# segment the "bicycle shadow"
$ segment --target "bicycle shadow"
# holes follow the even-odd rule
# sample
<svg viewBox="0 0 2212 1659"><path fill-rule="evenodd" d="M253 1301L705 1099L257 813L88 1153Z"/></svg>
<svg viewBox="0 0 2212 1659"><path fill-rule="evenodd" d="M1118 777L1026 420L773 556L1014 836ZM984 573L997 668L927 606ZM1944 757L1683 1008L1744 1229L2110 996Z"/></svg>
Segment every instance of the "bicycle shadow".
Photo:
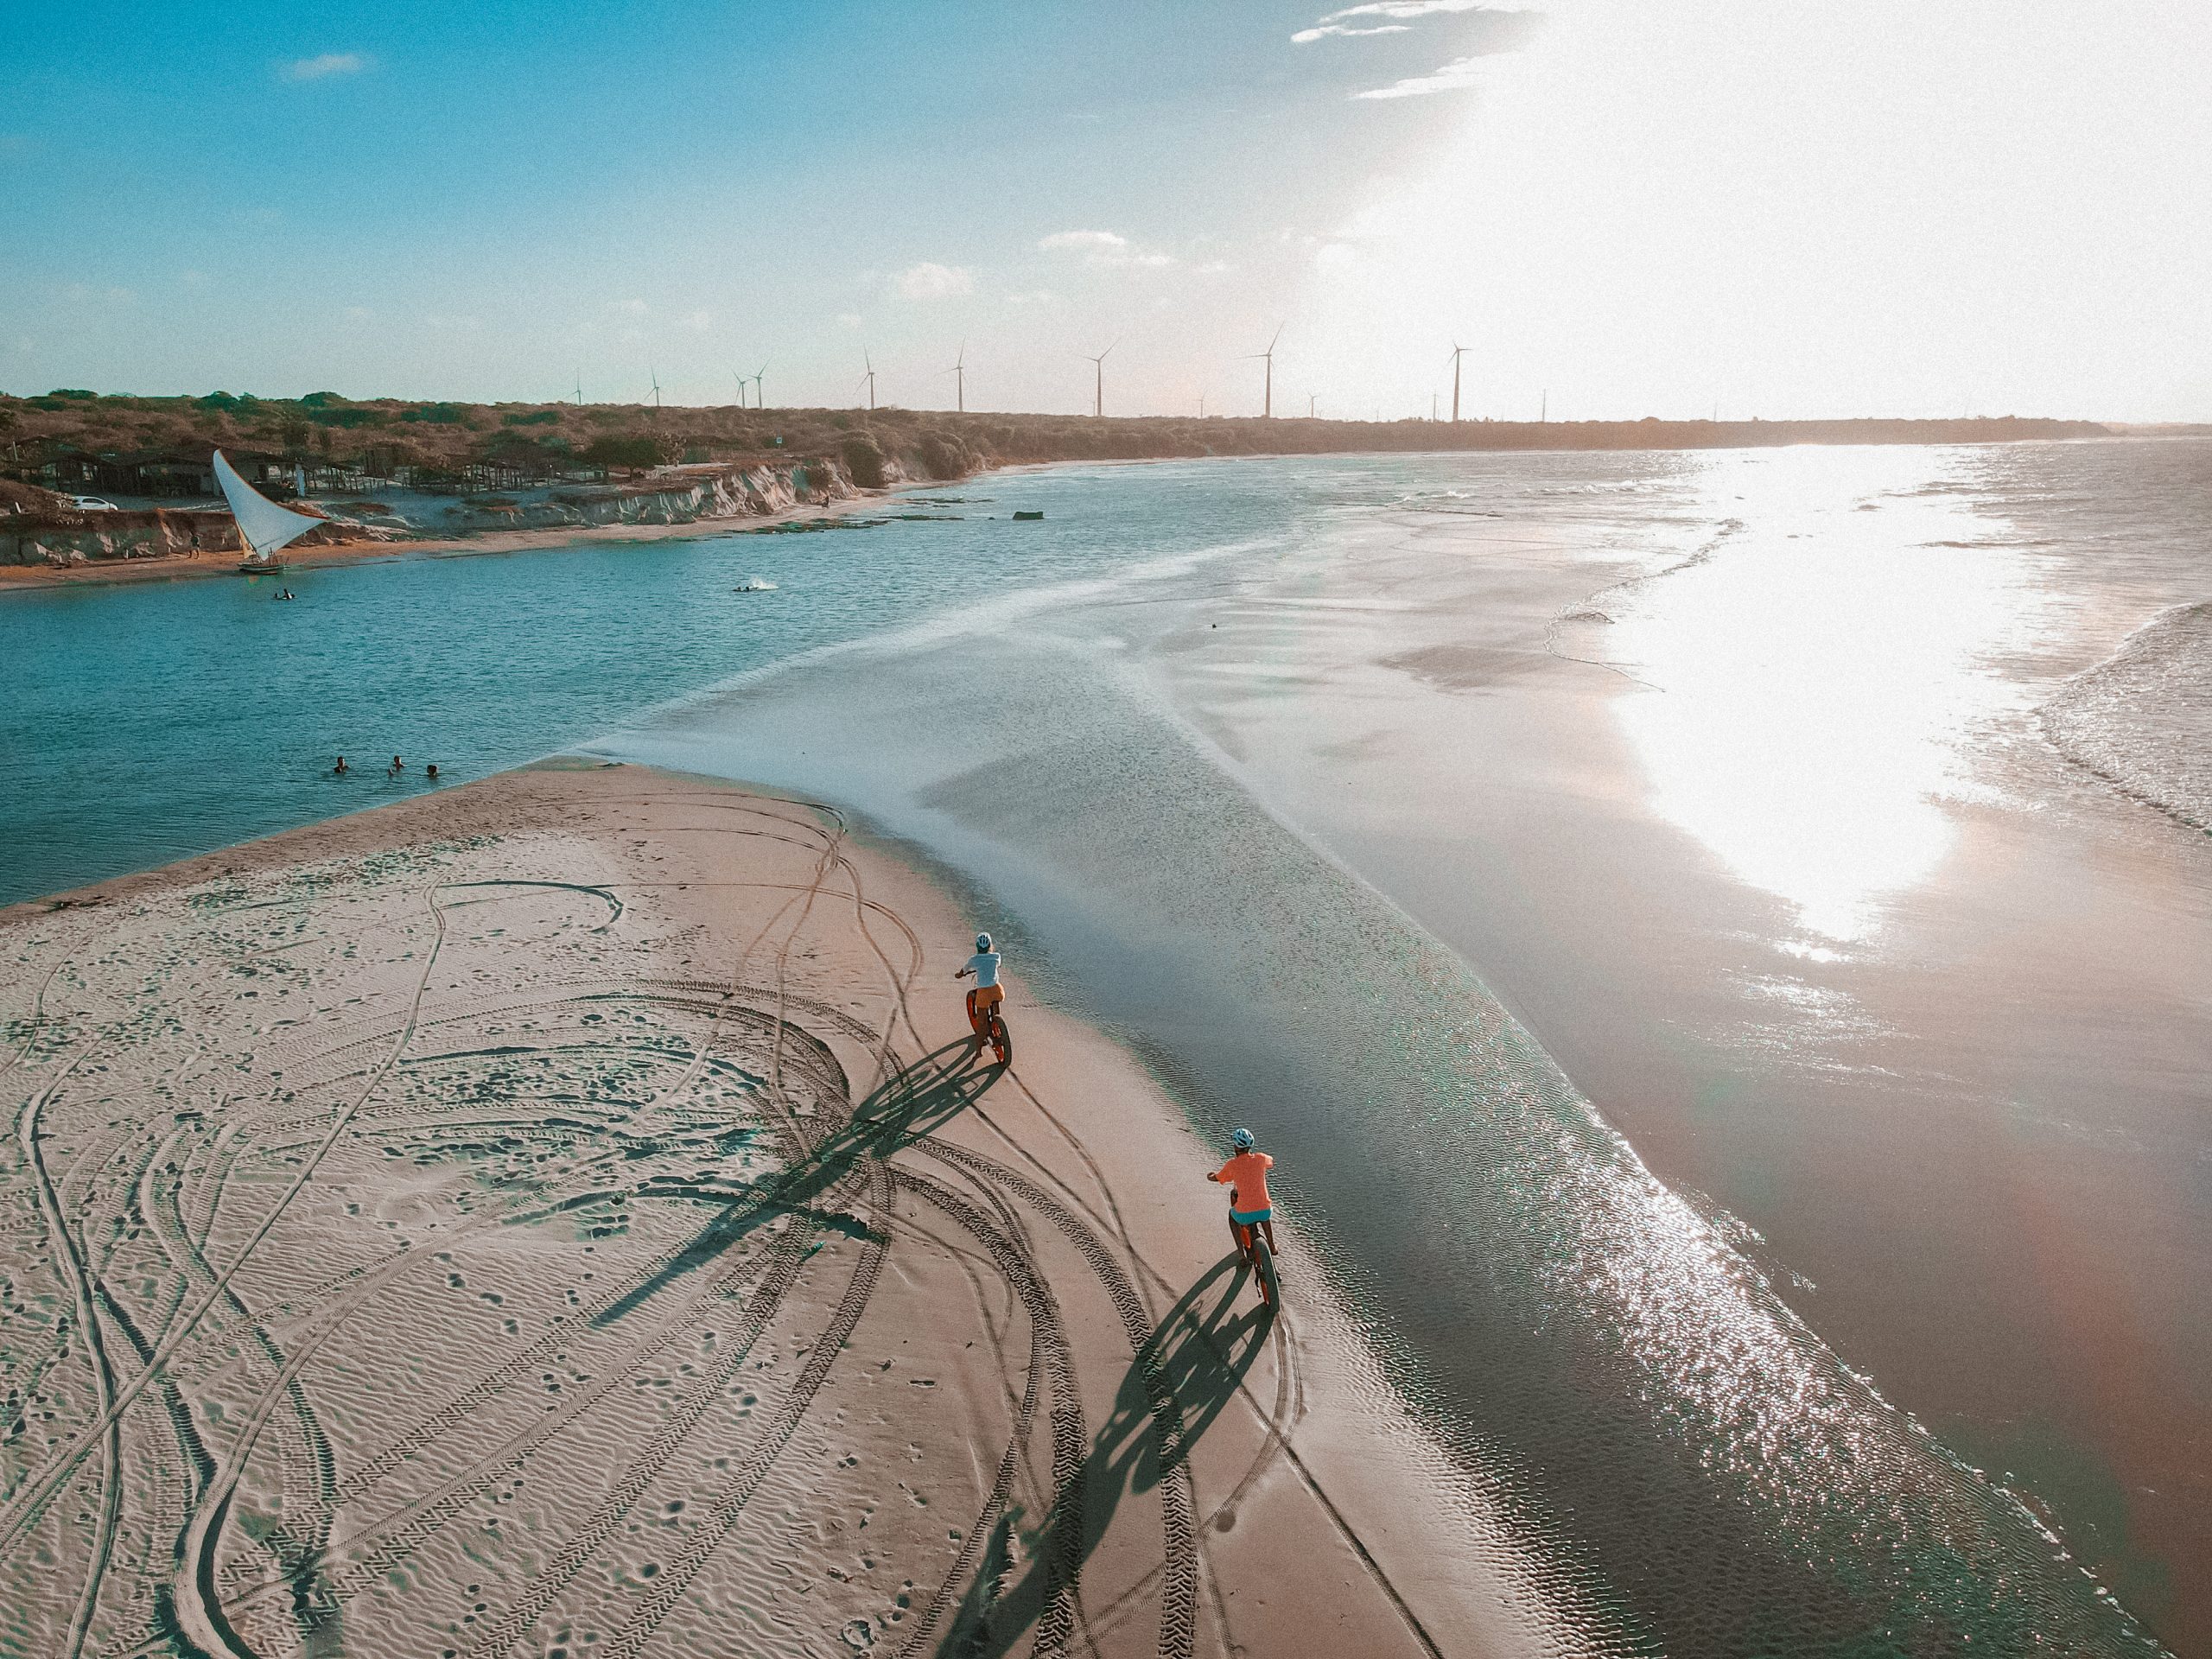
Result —
<svg viewBox="0 0 2212 1659"><path fill-rule="evenodd" d="M1080 1470L1061 1487L1035 1533L1027 1537L1029 1568L1012 1587L1001 1592L1021 1517L1018 1506L1001 1518L978 1573L937 1651L941 1659L999 1659L1013 1649L1098 1547L1125 1497L1152 1491L1173 1472L1236 1395L1274 1325L1273 1308L1258 1305L1240 1314L1233 1312L1249 1274L1233 1250L1192 1287L1160 1321L1125 1374L1112 1411ZM1153 1410L1155 1389L1172 1402L1179 1429L1173 1450L1166 1448ZM1205 1307L1211 1287L1226 1276L1230 1282L1217 1301Z"/></svg>
<svg viewBox="0 0 2212 1659"><path fill-rule="evenodd" d="M816 1205L867 1159L883 1159L950 1122L999 1081L1001 1068L977 1065L974 1044L963 1038L940 1047L885 1080L844 1122L804 1157L776 1171L729 1204L653 1274L591 1319L595 1328L611 1326L677 1281L712 1262L769 1220L787 1214L808 1217L820 1225L866 1231L851 1216L818 1211Z"/></svg>

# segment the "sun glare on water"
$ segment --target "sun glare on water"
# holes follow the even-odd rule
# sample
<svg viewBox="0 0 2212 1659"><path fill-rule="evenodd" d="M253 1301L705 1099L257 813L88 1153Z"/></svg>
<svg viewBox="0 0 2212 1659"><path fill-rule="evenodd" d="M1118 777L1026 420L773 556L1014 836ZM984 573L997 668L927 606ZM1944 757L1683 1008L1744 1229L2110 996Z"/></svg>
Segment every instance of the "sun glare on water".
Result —
<svg viewBox="0 0 2212 1659"><path fill-rule="evenodd" d="M2049 605L2003 525L1973 513L1942 480L1943 452L1802 449L1716 457L1703 474L1707 512L1720 528L1692 562L1610 594L1611 657L1646 683L1617 705L1660 811L1702 841L1738 879L1789 901L1805 929L1834 940L1859 940L1878 926L1884 899L1930 877L1957 835L1946 804L1972 791L1961 745L1980 725L2018 705L2019 694L1988 669L1993 656L2028 643Z"/></svg>

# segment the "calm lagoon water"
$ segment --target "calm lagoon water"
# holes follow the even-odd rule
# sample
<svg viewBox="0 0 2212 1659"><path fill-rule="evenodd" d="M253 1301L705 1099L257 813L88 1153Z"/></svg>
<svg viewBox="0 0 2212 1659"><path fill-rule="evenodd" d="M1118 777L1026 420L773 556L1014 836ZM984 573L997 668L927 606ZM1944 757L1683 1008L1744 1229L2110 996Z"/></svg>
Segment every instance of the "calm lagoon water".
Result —
<svg viewBox="0 0 2212 1659"><path fill-rule="evenodd" d="M854 806L968 884L1035 986L1123 1034L1208 1130L1254 1122L1282 1160L1284 1193L1401 1389L1550 1565L1540 1588L1589 1652L2152 1651L2154 1645L1996 1476L1929 1433L1823 1341L1822 1318L1737 1211L1774 1187L1781 1155L1705 1196L1670 1189L1554 1055L1609 1063L1592 1029L1631 1030L1620 1002L1545 995L1541 927L1517 946L1482 921L1619 874L1510 842L1556 800L1607 801L1699 851L1643 882L1728 890L1695 925L1807 966L1728 994L1781 1002L1743 1052L1821 1058L1848 1001L1810 977L1880 962L1909 897L1955 862L1962 804L2031 786L2005 770L2044 687L2099 657L2201 576L2202 453L2090 445L2070 449L1310 459L1067 469L995 477L912 510L957 517L790 537L727 536L302 573L292 605L246 582L18 596L0 603L2 898L24 898L390 798L433 760L456 781L567 748L798 788ZM2122 1526L2088 1555L2159 1603L2158 1553ZM1567 977L1597 983L1603 956L1651 964L1598 929ZM1684 1046L1660 1017L1627 1045Z"/></svg>

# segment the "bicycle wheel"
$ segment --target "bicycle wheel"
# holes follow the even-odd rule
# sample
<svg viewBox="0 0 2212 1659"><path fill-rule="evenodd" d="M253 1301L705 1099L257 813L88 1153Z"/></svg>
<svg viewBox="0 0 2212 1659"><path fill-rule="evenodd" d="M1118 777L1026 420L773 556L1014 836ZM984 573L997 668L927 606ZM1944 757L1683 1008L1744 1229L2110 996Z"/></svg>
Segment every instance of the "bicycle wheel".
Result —
<svg viewBox="0 0 2212 1659"><path fill-rule="evenodd" d="M1002 1067L1010 1067L1013 1052L1013 1046L1008 1028L1002 1018L994 1007L989 1019L990 1040L997 1063Z"/></svg>
<svg viewBox="0 0 2212 1659"><path fill-rule="evenodd" d="M1263 1303L1273 1308L1280 1308L1280 1287L1274 1257L1266 1241L1263 1231L1257 1225L1252 1229L1253 1256L1260 1292Z"/></svg>

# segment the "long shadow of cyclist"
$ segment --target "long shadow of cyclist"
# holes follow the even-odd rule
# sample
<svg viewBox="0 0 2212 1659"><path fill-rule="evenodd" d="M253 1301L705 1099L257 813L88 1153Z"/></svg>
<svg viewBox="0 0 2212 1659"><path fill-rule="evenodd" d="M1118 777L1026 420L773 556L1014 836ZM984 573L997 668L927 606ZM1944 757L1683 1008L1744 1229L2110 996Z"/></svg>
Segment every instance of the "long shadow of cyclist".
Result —
<svg viewBox="0 0 2212 1659"><path fill-rule="evenodd" d="M767 1221L783 1214L806 1214L867 1158L883 1158L949 1122L999 1080L1000 1068L976 1065L975 1045L964 1038L945 1046L892 1075L855 1109L851 1117L803 1158L781 1168L734 1200L655 1273L592 1319L603 1328L623 1318L676 1281L709 1263ZM859 1224L850 1216L816 1215L820 1224L851 1230Z"/></svg>
<svg viewBox="0 0 2212 1659"><path fill-rule="evenodd" d="M940 1659L997 1659L1010 1650L1099 1545L1124 1497L1151 1491L1174 1471L1231 1400L1263 1348L1274 1315L1263 1306L1231 1317L1244 1276L1241 1257L1232 1251L1184 1294L1136 1355L1119 1389L1111 1418L1098 1432L1081 1471L1058 1491L1029 1544L1030 1566L1018 1583L1003 1587L1020 1511L1014 1510L1000 1522L977 1575L938 1650ZM1167 1446L1154 1414L1154 1397L1162 1389L1180 1428ZM1217 1300L1211 1292L1225 1277L1230 1282Z"/></svg>

